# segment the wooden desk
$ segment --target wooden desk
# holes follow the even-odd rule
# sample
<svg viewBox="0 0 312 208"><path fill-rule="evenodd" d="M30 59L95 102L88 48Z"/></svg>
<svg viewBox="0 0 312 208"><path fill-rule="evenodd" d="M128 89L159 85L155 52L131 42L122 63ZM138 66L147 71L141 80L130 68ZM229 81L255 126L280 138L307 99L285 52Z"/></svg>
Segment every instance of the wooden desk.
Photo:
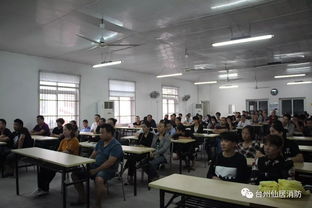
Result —
<svg viewBox="0 0 312 208"><path fill-rule="evenodd" d="M4 145L8 145L7 144L6 142L0 142L0 146Z"/></svg>
<svg viewBox="0 0 312 208"><path fill-rule="evenodd" d="M299 147L300 151L305 152L312 152L312 146L303 145L299 145Z"/></svg>
<svg viewBox="0 0 312 208"><path fill-rule="evenodd" d="M172 160L173 146L174 146L173 144L186 144L194 142L196 142L196 140L192 139L176 139L178 140L171 139L172 144L173 143L171 146L170 157L170 166L172 166ZM182 158L180 155L179 160L179 172L181 175L182 171Z"/></svg>
<svg viewBox="0 0 312 208"><path fill-rule="evenodd" d="M286 138L290 140L303 141L312 141L312 137L308 137L298 136L294 136L292 137L288 137Z"/></svg>
<svg viewBox="0 0 312 208"><path fill-rule="evenodd" d="M312 195L304 196L300 199L288 199L266 198L256 198L256 191L258 190L258 186L254 185L240 183L228 182L220 180L216 180L184 175L174 174L150 183L149 184L150 188L160 189L160 208L165 208L165 193L173 193L174 195L189 196L204 199L208 199L220 201L233 204L246 206L257 207L272 207L295 208L311 207L312 201ZM248 188L254 195L254 197L250 199L245 197L241 195L241 190L244 188Z"/></svg>
<svg viewBox="0 0 312 208"><path fill-rule="evenodd" d="M72 155L61 152L54 151L35 147L30 148L16 149L12 150L16 155L16 169L15 167L16 175L16 194L19 195L19 182L18 167L19 169L18 163L19 155L32 159L32 162L37 165L37 169L39 168L38 166L42 166L46 167L48 163L53 166L53 170L61 171L62 176L62 180L63 208L66 208L66 187L75 183L66 183L66 173L73 171L76 166L93 163L96 161L93 159L91 159L74 155ZM87 184L87 207L89 207L89 197L90 193L89 188L89 178L84 180Z"/></svg>
<svg viewBox="0 0 312 208"><path fill-rule="evenodd" d="M134 146L128 146L122 145L123 152L130 155L135 155L135 154L139 155L146 154L148 158L150 154L150 152L156 151L154 150L156 149L148 147ZM95 147L97 143L95 142L79 142L80 146L87 148L95 148ZM137 182L136 169L134 172L134 194L136 197L137 193Z"/></svg>
<svg viewBox="0 0 312 208"><path fill-rule="evenodd" d="M214 138L220 136L220 134L211 134L197 133L192 134L196 137L210 138Z"/></svg>
<svg viewBox="0 0 312 208"><path fill-rule="evenodd" d="M101 135L96 133L90 132L79 132L79 135L86 136L91 136L92 137L99 136Z"/></svg>
<svg viewBox="0 0 312 208"><path fill-rule="evenodd" d="M140 130L143 128L131 127L115 127L115 129L129 130Z"/></svg>
<svg viewBox="0 0 312 208"><path fill-rule="evenodd" d="M296 172L301 173L305 173L312 174L312 163L310 162L304 162L302 163L294 163L294 167ZM255 160L254 158L247 158L247 166L251 167L254 164Z"/></svg>
<svg viewBox="0 0 312 208"><path fill-rule="evenodd" d="M48 136L34 135L31 136L33 140L38 141L43 141L54 140L58 140L58 137Z"/></svg>
<svg viewBox="0 0 312 208"><path fill-rule="evenodd" d="M130 141L131 140L138 140L138 136L123 136L125 137L121 137L121 139L125 139Z"/></svg>

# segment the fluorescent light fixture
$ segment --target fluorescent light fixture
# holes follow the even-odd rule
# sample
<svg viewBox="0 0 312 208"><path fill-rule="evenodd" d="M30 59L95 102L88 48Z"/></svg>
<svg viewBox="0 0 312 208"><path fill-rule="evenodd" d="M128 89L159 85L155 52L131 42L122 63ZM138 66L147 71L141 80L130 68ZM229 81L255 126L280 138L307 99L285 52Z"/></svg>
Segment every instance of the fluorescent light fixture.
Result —
<svg viewBox="0 0 312 208"><path fill-rule="evenodd" d="M257 36L253 37L243 38L227 41L215 43L212 44L213 47L218 47L222 46L238 44L243 43L258 41L263 40L270 39L275 36L273 35L265 35L261 36Z"/></svg>
<svg viewBox="0 0 312 208"><path fill-rule="evenodd" d="M196 82L193 84L198 85L210 84L214 84L218 82L216 81L208 81L204 82Z"/></svg>
<svg viewBox="0 0 312 208"><path fill-rule="evenodd" d="M93 65L92 67L95 68L105 67L108 66L120 64L123 62L121 61L110 61L108 62L104 62L100 64Z"/></svg>
<svg viewBox="0 0 312 208"><path fill-rule="evenodd" d="M289 64L286 66L290 67L298 67L308 65L311 63L309 62L303 62L305 63L301 63Z"/></svg>
<svg viewBox="0 0 312 208"><path fill-rule="evenodd" d="M239 75L236 73L230 73L228 74L223 74L219 75L219 78L235 78Z"/></svg>
<svg viewBox="0 0 312 208"><path fill-rule="evenodd" d="M173 74L169 74L163 75L158 75L157 78L163 78L167 77L180 76L183 74L181 73L177 73Z"/></svg>
<svg viewBox="0 0 312 208"><path fill-rule="evenodd" d="M223 89L227 89L234 88L238 88L238 85L223 85L218 88Z"/></svg>
<svg viewBox="0 0 312 208"><path fill-rule="evenodd" d="M231 2L231 3L216 5L217 6L213 6L210 8L214 10L215 9L219 9L233 6L243 3L244 3L250 0L239 0L237 1Z"/></svg>
<svg viewBox="0 0 312 208"><path fill-rule="evenodd" d="M273 57L277 59L279 58L283 58L281 59L286 58L303 58L305 57L304 52L296 52L292 53L278 54L273 55L275 56Z"/></svg>
<svg viewBox="0 0 312 208"><path fill-rule="evenodd" d="M311 84L312 82L312 81L297 81L293 82L288 82L287 85L294 85L307 84Z"/></svg>
<svg viewBox="0 0 312 208"><path fill-rule="evenodd" d="M310 66L306 67L302 67L292 68L287 68L287 71L290 72L298 72L296 73L300 72L303 73L304 72L308 72L312 69L311 68Z"/></svg>
<svg viewBox="0 0 312 208"><path fill-rule="evenodd" d="M292 74L288 75L278 75L273 77L277 79L281 78L285 78L298 77L302 77L307 75L305 74Z"/></svg>

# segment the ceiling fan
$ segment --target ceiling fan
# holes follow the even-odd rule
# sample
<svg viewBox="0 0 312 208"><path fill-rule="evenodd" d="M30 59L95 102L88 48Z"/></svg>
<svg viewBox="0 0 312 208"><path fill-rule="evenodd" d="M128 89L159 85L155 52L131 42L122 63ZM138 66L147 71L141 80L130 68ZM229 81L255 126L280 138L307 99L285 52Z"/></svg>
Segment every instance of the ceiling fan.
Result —
<svg viewBox="0 0 312 208"><path fill-rule="evenodd" d="M138 44L116 43L109 43L105 42L104 34L101 37L99 41L95 40L85 36L85 35L78 33L75 35L81 38L96 44L87 50L91 50L100 47L98 48L111 47L111 46L118 47L127 47L123 49L126 49L130 47L134 47L139 46L142 44ZM99 27L102 29L104 29L106 21L102 18ZM104 31L102 32L104 33Z"/></svg>

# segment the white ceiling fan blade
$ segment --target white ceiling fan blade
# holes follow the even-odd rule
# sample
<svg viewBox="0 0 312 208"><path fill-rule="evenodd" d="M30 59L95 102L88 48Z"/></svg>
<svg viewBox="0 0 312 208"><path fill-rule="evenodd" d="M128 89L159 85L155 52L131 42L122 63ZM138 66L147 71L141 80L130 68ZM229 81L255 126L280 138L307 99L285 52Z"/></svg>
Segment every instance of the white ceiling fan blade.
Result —
<svg viewBox="0 0 312 208"><path fill-rule="evenodd" d="M95 49L99 47L99 45L95 45L87 49L89 51Z"/></svg>
<svg viewBox="0 0 312 208"><path fill-rule="evenodd" d="M81 34L78 33L75 35L81 38L89 41L97 44L99 44L101 43L97 41L87 37Z"/></svg>
<svg viewBox="0 0 312 208"><path fill-rule="evenodd" d="M140 44L124 44L120 43L122 44L114 43L107 43L104 45L111 46L126 46L129 47L127 46L132 47L140 46Z"/></svg>

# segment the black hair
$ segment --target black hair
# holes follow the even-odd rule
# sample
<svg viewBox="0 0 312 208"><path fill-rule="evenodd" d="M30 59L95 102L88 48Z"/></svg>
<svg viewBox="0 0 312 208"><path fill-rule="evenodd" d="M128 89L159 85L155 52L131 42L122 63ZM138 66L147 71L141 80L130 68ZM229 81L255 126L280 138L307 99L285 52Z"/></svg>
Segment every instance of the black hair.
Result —
<svg viewBox="0 0 312 208"><path fill-rule="evenodd" d="M263 144L267 144L267 143L275 145L278 147L282 147L283 145L283 140L280 136L276 135L269 135L265 137L263 141Z"/></svg>
<svg viewBox="0 0 312 208"><path fill-rule="evenodd" d="M70 132L71 130L71 138L75 137L75 134L76 130L75 126L70 123L68 123L63 126L66 127Z"/></svg>
<svg viewBox="0 0 312 208"><path fill-rule="evenodd" d="M61 123L63 125L65 122L63 118L58 118L56 121L56 123Z"/></svg>
<svg viewBox="0 0 312 208"><path fill-rule="evenodd" d="M102 118L99 119L102 120L105 124L106 120L106 119L102 117Z"/></svg>
<svg viewBox="0 0 312 208"><path fill-rule="evenodd" d="M83 122L88 123L88 120L84 119Z"/></svg>
<svg viewBox="0 0 312 208"><path fill-rule="evenodd" d="M114 136L115 130L113 126L109 124L102 124L104 125L100 125L100 129L105 129L107 133L111 133L112 136Z"/></svg>
<svg viewBox="0 0 312 208"><path fill-rule="evenodd" d="M44 116L40 115L39 115L35 118L39 119L38 118L42 120L44 120Z"/></svg>
<svg viewBox="0 0 312 208"><path fill-rule="evenodd" d="M16 123L23 127L23 121L20 119L16 119L15 118L14 123Z"/></svg>
<svg viewBox="0 0 312 208"><path fill-rule="evenodd" d="M4 119L0 119L0 123L1 121L5 126L6 124L6 120Z"/></svg>
<svg viewBox="0 0 312 208"><path fill-rule="evenodd" d="M74 123L72 124L77 125L77 122L75 120L71 120L70 123Z"/></svg>
<svg viewBox="0 0 312 208"><path fill-rule="evenodd" d="M219 112L217 112L216 115L221 116L221 113Z"/></svg>
<svg viewBox="0 0 312 208"><path fill-rule="evenodd" d="M93 115L100 118L102 117L98 114Z"/></svg>
<svg viewBox="0 0 312 208"><path fill-rule="evenodd" d="M183 132L185 132L185 126L183 124L179 124L177 127L177 130Z"/></svg>
<svg viewBox="0 0 312 208"><path fill-rule="evenodd" d="M221 140L225 140L233 142L238 143L238 138L236 134L232 132L224 132L220 134Z"/></svg>
<svg viewBox="0 0 312 208"><path fill-rule="evenodd" d="M281 133L283 133L283 139L286 139L286 132L287 132L284 128L282 122L278 120L277 120L273 122L271 126L272 127L277 131Z"/></svg>
<svg viewBox="0 0 312 208"><path fill-rule="evenodd" d="M181 117L176 117L177 120L181 121Z"/></svg>
<svg viewBox="0 0 312 208"><path fill-rule="evenodd" d="M241 130L247 129L248 130L252 140L253 138L254 140L255 135L254 128L252 126L248 125L246 126Z"/></svg>
<svg viewBox="0 0 312 208"><path fill-rule="evenodd" d="M283 116L288 118L289 122L291 119L291 115L286 113L286 114L283 115Z"/></svg>
<svg viewBox="0 0 312 208"><path fill-rule="evenodd" d="M182 113L179 113L179 116L182 116Z"/></svg>
<svg viewBox="0 0 312 208"><path fill-rule="evenodd" d="M116 125L117 121L117 119L113 118L111 118L107 119L113 121L113 124Z"/></svg>
<svg viewBox="0 0 312 208"><path fill-rule="evenodd" d="M199 117L198 116L194 116L193 119L194 120L199 120Z"/></svg>

